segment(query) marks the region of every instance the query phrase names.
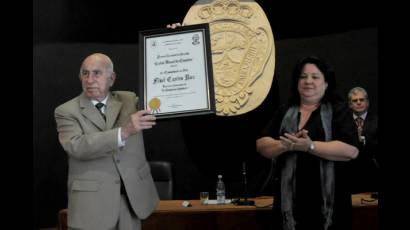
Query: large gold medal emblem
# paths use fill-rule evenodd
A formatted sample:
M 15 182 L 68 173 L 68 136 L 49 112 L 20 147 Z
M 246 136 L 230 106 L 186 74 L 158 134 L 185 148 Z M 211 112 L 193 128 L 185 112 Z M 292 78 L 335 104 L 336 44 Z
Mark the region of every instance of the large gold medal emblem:
M 191 7 L 186 16 L 183 23 L 186 25 L 205 23 L 210 23 L 210 31 L 213 69 L 216 107 L 216 114 L 220 116 L 230 116 L 239 115 L 251 111 L 261 104 L 269 92 L 272 82 L 274 73 L 275 59 L 274 41 L 272 31 L 268 19 L 260 6 L 255 1 L 219 0 L 212 1 L 206 0 L 199 0 Z

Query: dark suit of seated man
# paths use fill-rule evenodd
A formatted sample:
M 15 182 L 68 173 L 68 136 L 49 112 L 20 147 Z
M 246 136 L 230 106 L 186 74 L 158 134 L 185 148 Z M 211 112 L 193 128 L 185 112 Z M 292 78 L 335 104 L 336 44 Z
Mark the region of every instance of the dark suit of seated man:
M 136 111 L 137 98 L 134 93 L 122 91 L 110 92 L 111 87 L 116 79 L 113 64 L 109 57 L 100 53 L 89 55 L 82 63 L 79 76 L 83 91 L 80 95 L 56 108 L 55 115 L 59 137 L 59 141 L 68 155 L 69 164 L 68 183 L 68 229 L 82 229 L 89 230 L 116 229 L 120 230 L 133 229 L 141 229 L 141 219 L 145 219 L 152 213 L 159 201 L 158 196 L 145 155 L 142 131 L 155 125 L 155 117 L 144 110 Z

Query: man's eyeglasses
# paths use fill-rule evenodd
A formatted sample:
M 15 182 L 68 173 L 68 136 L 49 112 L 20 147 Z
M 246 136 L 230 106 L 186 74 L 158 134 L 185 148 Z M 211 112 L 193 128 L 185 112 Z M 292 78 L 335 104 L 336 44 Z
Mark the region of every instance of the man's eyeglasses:
M 367 99 L 363 98 L 360 98 L 356 99 L 350 100 L 355 103 L 361 101 L 359 102 L 363 102 Z

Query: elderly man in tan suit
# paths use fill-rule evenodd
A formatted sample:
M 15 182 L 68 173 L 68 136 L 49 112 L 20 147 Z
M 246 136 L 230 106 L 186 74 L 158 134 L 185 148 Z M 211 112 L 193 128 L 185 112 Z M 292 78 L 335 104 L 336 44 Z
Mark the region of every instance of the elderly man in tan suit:
M 136 111 L 137 99 L 135 93 L 122 91 L 110 92 L 110 88 L 114 84 L 116 77 L 112 62 L 108 56 L 100 53 L 96 53 L 89 56 L 83 61 L 79 75 L 83 90 L 82 94 L 56 108 L 55 115 L 60 142 L 69 157 L 68 192 L 68 223 L 69 229 L 99 230 L 132 230 L 141 229 L 141 219 L 147 218 L 155 208 L 159 200 L 158 196 L 145 155 L 142 131 L 155 125 L 155 117 L 144 110 Z

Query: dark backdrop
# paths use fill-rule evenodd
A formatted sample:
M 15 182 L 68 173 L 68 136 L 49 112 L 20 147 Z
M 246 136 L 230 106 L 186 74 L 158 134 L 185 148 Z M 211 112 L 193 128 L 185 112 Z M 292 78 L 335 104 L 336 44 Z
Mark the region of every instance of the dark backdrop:
M 309 54 L 316 54 L 324 57 L 335 67 L 340 96 L 345 96 L 348 90 L 354 86 L 359 85 L 368 89 L 371 101 L 371 108 L 377 111 L 378 93 L 378 25 L 371 13 L 362 18 L 362 13 L 367 9 L 346 4 L 338 8 L 349 10 L 342 14 L 333 11 L 331 7 L 327 10 L 317 10 L 314 6 L 293 8 L 289 6 L 277 6 L 271 1 L 257 1 L 264 9 L 270 21 L 275 36 L 276 59 L 275 76 L 269 95 L 259 107 L 249 113 L 232 117 L 220 117 L 208 115 L 165 120 L 161 120 L 154 128 L 145 132 L 144 137 L 147 156 L 148 160 L 166 160 L 172 163 L 175 175 L 175 199 L 196 199 L 199 191 L 210 191 L 212 197 L 217 174 L 223 174 L 227 185 L 227 197 L 239 196 L 241 189 L 241 163 L 246 160 L 248 167 L 249 192 L 254 196 L 262 193 L 261 188 L 270 168 L 270 161 L 263 158 L 255 152 L 255 138 L 279 104 L 288 98 L 290 73 L 294 63 L 299 57 Z M 77 76 L 82 59 L 89 54 L 95 52 L 104 52 L 112 58 L 118 78 L 113 90 L 130 90 L 138 93 L 138 62 L 137 35 L 139 30 L 163 27 L 168 23 L 181 21 L 194 1 L 163 1 L 160 7 L 158 1 L 148 1 L 137 7 L 125 2 L 99 2 L 71 0 L 33 0 L 33 109 L 34 228 L 55 226 L 58 210 L 66 207 L 66 194 L 67 160 L 66 155 L 58 143 L 53 113 L 56 106 L 78 95 L 81 90 L 80 83 Z M 142 17 L 142 11 L 149 12 L 150 16 Z

